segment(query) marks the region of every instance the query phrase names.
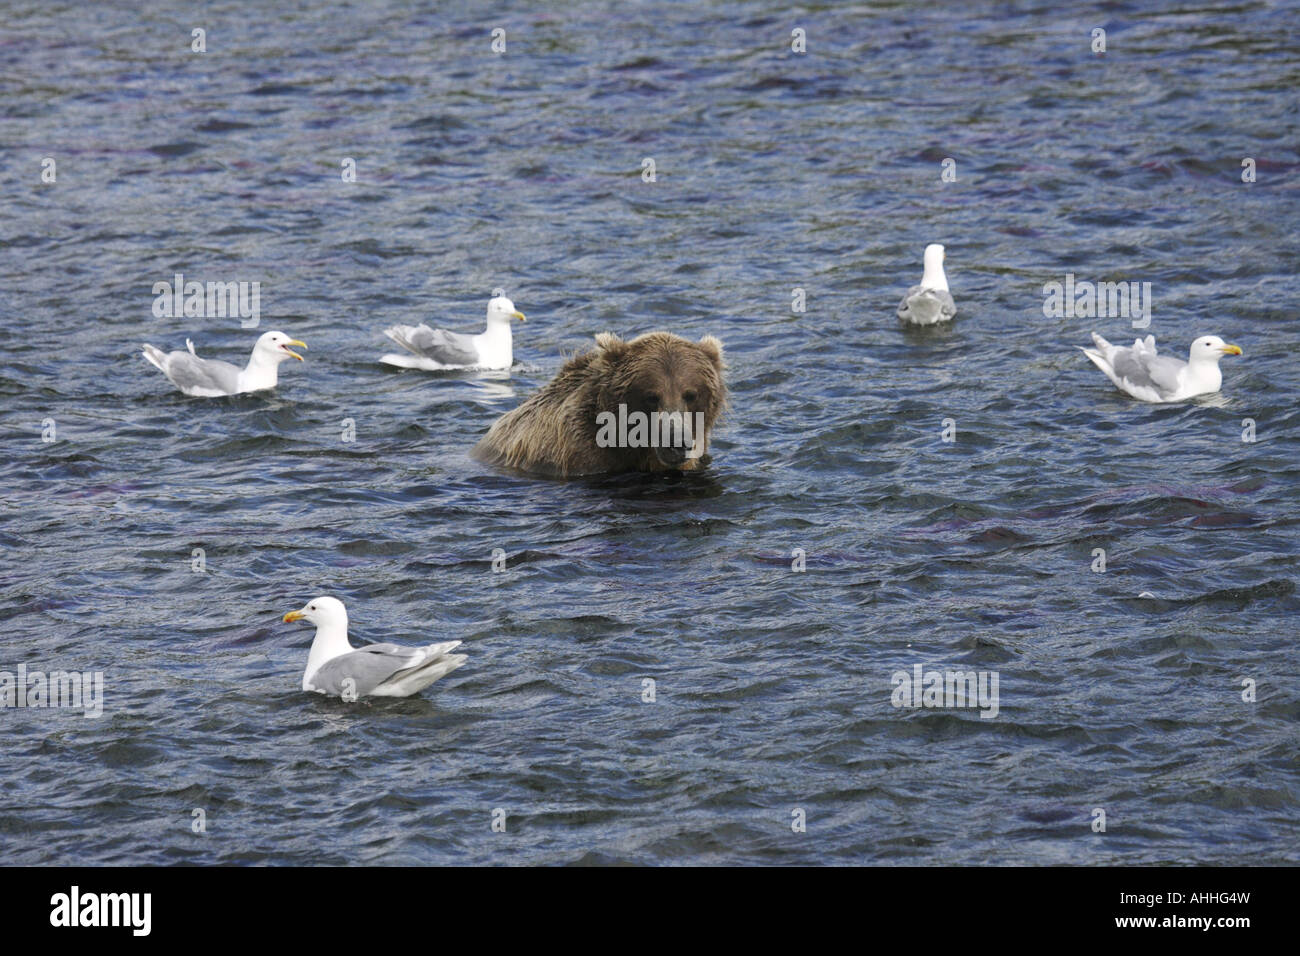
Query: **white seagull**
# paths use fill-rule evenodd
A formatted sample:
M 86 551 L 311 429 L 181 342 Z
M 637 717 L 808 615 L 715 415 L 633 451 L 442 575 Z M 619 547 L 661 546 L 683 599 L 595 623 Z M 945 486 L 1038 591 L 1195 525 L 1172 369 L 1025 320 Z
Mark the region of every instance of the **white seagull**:
M 228 362 L 199 358 L 190 339 L 185 340 L 189 352 L 177 350 L 167 353 L 147 343 L 143 345 L 143 355 L 186 395 L 196 397 L 218 397 L 273 388 L 277 385 L 279 363 L 291 358 L 303 361 L 302 356 L 292 351 L 290 346 L 306 349 L 306 344 L 279 331 L 268 331 L 258 338 L 246 367 L 242 369 Z
M 920 325 L 931 325 L 952 319 L 956 312 L 955 303 L 950 293 L 943 266 L 945 251 L 943 245 L 935 243 L 927 246 L 924 251 L 923 262 L 923 276 L 920 284 L 910 288 L 898 307 L 898 318 L 910 323 Z
M 353 648 L 348 639 L 348 616 L 344 604 L 334 597 L 324 596 L 313 599 L 300 610 L 286 613 L 282 620 L 287 623 L 302 620 L 316 625 L 316 633 L 309 654 L 301 689 L 354 700 L 367 696 L 406 697 L 416 693 L 462 665 L 467 661 L 466 655 L 448 653 L 463 642 L 451 641 L 419 647 L 406 647 L 385 643 Z
M 385 334 L 412 354 L 387 354 L 381 357 L 383 363 L 403 368 L 417 368 L 430 371 L 471 368 L 494 370 L 509 369 L 513 364 L 512 335 L 511 323 L 515 320 L 525 321 L 525 315 L 516 309 L 512 301 L 503 295 L 490 299 L 487 310 L 485 331 L 475 336 L 431 328 L 426 324 L 411 326 L 396 325 L 385 330 Z
M 1242 355 L 1242 350 L 1213 335 L 1199 337 L 1191 345 L 1188 362 L 1157 354 L 1154 336 L 1135 340 L 1133 347 L 1115 346 L 1096 333 L 1091 333 L 1096 349 L 1078 348 L 1110 379 L 1119 390 L 1139 400 L 1155 403 L 1180 402 L 1196 396 L 1219 391 L 1222 379 L 1219 362 L 1224 355 Z

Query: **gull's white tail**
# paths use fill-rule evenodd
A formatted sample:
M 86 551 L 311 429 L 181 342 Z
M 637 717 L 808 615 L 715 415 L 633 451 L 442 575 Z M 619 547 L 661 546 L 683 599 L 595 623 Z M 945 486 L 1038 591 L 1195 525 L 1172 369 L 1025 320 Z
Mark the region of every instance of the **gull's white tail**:
M 431 660 L 424 664 L 393 676 L 376 689 L 376 696 L 409 696 L 430 685 L 461 666 L 469 659 L 465 654 L 453 654 L 447 655 L 435 654 Z M 461 642 L 451 642 L 453 647 Z
M 1091 349 L 1081 346 L 1077 347 L 1095 364 L 1103 371 L 1107 372 L 1109 368 L 1108 356 L 1112 347 L 1110 343 L 1095 332 L 1090 334 L 1097 348 Z
M 147 360 L 165 374 L 167 370 L 167 354 L 155 347 L 147 343 L 143 345 L 143 355 Z
M 384 334 L 397 344 L 418 356 L 422 354 L 419 349 L 410 342 L 409 336 L 416 331 L 416 327 L 400 325 L 396 325 L 384 330 Z

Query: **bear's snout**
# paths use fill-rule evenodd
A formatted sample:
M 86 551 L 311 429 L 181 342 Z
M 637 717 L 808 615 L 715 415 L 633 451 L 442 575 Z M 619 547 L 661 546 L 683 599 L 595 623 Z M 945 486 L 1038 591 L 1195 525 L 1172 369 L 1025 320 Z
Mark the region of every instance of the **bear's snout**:
M 687 445 L 656 447 L 655 452 L 661 464 L 672 467 L 677 467 L 683 464 L 687 459 L 691 450 L 691 446 Z

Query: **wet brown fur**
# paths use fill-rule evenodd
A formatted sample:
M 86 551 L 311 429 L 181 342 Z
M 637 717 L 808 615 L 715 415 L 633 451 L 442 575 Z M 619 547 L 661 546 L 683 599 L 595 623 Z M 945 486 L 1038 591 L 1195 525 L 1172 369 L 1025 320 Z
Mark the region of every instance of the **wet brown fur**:
M 627 405 L 628 411 L 703 412 L 705 427 L 704 450 L 715 422 L 727 404 L 721 341 L 709 335 L 696 343 L 666 332 L 651 332 L 626 342 L 610 332 L 596 336 L 596 348 L 569 359 L 553 380 L 522 404 L 496 421 L 471 454 L 477 459 L 496 466 L 553 477 L 634 471 L 692 470 L 700 467 L 703 458 L 689 458 L 677 465 L 665 464 L 652 448 L 601 448 L 597 443 L 598 415 L 605 410 L 617 415 L 620 402 Z

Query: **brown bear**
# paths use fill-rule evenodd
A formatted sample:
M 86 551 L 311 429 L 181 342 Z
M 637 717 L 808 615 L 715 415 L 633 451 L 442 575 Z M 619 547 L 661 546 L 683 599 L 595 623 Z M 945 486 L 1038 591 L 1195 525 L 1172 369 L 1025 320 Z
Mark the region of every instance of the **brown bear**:
M 471 454 L 478 460 L 497 466 L 549 477 L 567 477 L 631 471 L 653 472 L 698 470 L 707 451 L 710 433 L 726 402 L 722 345 L 714 336 L 706 336 L 697 343 L 662 331 L 648 333 L 626 342 L 610 332 L 596 335 L 596 349 L 571 357 L 552 381 L 522 404 L 496 421 Z

